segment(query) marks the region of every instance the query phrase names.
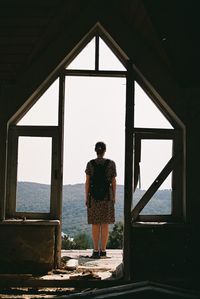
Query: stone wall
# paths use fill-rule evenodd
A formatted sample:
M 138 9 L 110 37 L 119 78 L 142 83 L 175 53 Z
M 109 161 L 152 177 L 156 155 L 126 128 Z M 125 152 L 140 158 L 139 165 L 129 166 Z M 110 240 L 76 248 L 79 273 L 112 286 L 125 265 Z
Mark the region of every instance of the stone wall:
M 0 225 L 0 273 L 42 273 L 52 269 L 54 264 L 55 230 L 55 226 L 47 226 L 17 225 Z

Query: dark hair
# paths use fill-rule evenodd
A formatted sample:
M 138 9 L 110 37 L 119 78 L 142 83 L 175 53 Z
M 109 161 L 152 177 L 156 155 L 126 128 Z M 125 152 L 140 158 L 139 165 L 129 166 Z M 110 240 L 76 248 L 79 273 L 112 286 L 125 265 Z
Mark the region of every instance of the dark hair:
M 103 142 L 97 142 L 95 146 L 95 150 L 97 154 L 103 154 L 106 150 L 106 144 Z

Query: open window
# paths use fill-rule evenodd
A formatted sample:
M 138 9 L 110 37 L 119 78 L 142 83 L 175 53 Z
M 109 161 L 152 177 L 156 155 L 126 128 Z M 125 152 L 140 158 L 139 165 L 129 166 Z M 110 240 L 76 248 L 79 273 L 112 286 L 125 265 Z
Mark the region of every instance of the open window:
M 54 127 L 36 127 L 12 126 L 9 131 L 9 154 L 8 175 L 7 212 L 7 217 L 34 219 L 55 219 L 55 207 L 57 199 L 57 184 L 58 162 L 58 138 L 57 129 Z M 46 184 L 41 184 L 41 188 L 33 188 L 34 183 L 40 184 L 44 182 L 45 180 Z M 23 189 L 20 188 L 23 182 Z
M 136 129 L 135 127 L 134 134 L 135 153 L 134 158 L 134 183 L 133 206 L 132 213 L 133 221 L 162 221 L 175 222 L 183 220 L 183 211 L 182 188 L 182 177 L 181 150 L 180 133 L 175 130 L 165 129 Z M 138 200 L 134 199 L 134 195 L 136 195 L 136 188 L 141 179 L 141 169 L 140 165 L 143 157 L 142 150 L 145 144 L 149 151 L 147 157 L 149 160 L 148 167 L 152 168 L 149 170 L 155 174 L 150 176 L 150 181 L 149 185 L 145 191 L 143 191 L 142 197 Z M 167 198 L 163 198 L 159 200 L 158 194 L 156 195 L 159 189 L 168 178 L 169 180 L 167 192 Z M 159 166 L 160 170 L 154 171 L 153 168 L 157 166 L 156 161 L 161 159 Z M 144 209 L 152 202 L 152 209 Z M 162 146 L 165 150 L 164 155 L 161 149 Z M 159 203 L 161 207 L 157 207 Z

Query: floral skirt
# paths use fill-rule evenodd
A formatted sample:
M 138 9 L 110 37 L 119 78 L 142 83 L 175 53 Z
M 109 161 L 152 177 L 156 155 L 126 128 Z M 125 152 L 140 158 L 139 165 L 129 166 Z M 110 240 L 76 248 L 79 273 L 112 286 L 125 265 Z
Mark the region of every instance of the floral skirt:
M 90 207 L 87 208 L 88 222 L 88 224 L 99 224 L 104 223 L 111 224 L 115 222 L 115 211 L 114 204 L 113 200 L 96 201 L 93 199 L 91 199 L 91 202 Z

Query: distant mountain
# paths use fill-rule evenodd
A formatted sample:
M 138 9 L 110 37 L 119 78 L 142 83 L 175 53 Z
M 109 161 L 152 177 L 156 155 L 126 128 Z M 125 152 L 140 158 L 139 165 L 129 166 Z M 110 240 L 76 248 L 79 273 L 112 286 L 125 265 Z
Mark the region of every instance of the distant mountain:
M 87 224 L 87 216 L 86 209 L 84 203 L 84 184 L 75 184 L 73 185 L 63 185 L 63 200 L 62 227 L 62 231 L 72 237 L 81 232 L 85 232 L 91 236 L 91 226 Z M 17 188 L 17 211 L 27 211 L 48 212 L 50 208 L 50 186 L 48 185 L 28 182 L 19 182 Z M 171 209 L 171 190 L 160 190 L 156 192 L 154 196 L 144 209 L 141 214 L 169 214 Z M 117 188 L 115 211 L 116 217 L 116 221 L 123 221 L 123 207 L 124 189 L 122 185 L 118 185 Z M 134 206 L 146 191 L 137 189 L 133 196 L 133 200 Z

